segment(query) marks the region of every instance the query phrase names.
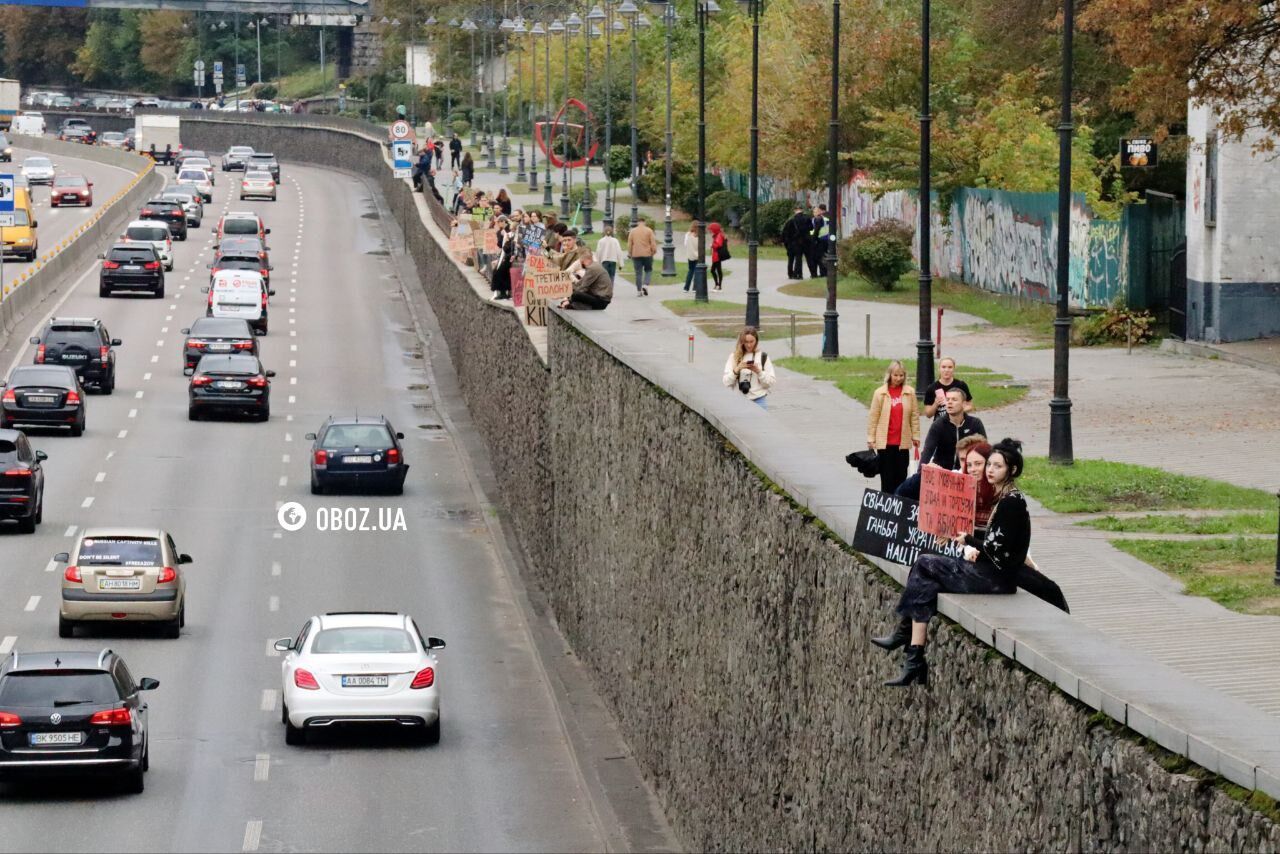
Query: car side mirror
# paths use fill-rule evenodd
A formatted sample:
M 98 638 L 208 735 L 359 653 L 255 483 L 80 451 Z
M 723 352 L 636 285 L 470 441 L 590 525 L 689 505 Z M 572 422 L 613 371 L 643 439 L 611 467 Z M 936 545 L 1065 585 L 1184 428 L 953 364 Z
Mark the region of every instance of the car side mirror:
M 111 341 L 111 346 L 115 347 L 122 346 L 122 340 L 118 338 L 112 338 Z
M 267 268 L 268 271 L 272 271 L 274 270 L 274 266 L 272 265 L 268 265 Z
M 193 562 L 193 561 L 190 555 L 185 553 L 181 553 L 178 557 L 179 564 L 189 564 Z
M 272 230 L 270 228 L 266 228 L 264 231 L 264 234 L 270 234 Z
M 395 434 L 397 439 L 399 439 L 404 440 L 405 436 L 402 432 L 398 432 Z
M 149 691 L 158 688 L 160 684 L 159 681 L 153 678 L 145 677 L 140 680 L 138 687 L 138 691 Z
M 40 462 L 46 461 L 48 457 L 47 453 L 38 449 L 35 453 L 35 459 Z
M 276 291 L 274 289 L 270 289 L 269 291 L 268 289 L 268 296 L 274 296 L 276 295 Z
M 267 370 L 264 375 L 269 378 L 272 378 L 276 376 L 276 372 L 273 370 Z
M 65 552 L 59 552 L 53 556 L 53 560 L 58 563 L 68 563 L 70 559 L 69 553 Z
M 208 269 L 212 269 L 214 266 L 214 264 L 213 263 L 209 263 L 205 265 Z
M 202 293 L 209 293 L 210 288 L 206 286 L 200 289 Z
M 441 638 L 429 636 L 427 639 L 427 649 L 431 650 L 436 649 L 442 649 L 446 647 L 445 641 Z
M 195 373 L 193 368 L 185 368 L 183 372 L 184 376 L 191 376 Z
M 274 649 L 280 652 L 288 652 L 294 648 L 294 642 L 292 638 L 284 638 L 276 641 L 273 645 Z
M 31 226 L 34 228 L 38 227 L 38 223 L 39 222 L 34 219 L 32 219 Z
M 179 330 L 181 334 L 188 335 L 190 334 L 190 328 L 183 328 Z
M 37 337 L 32 337 L 29 339 L 29 343 L 38 345 L 40 343 L 40 339 Z
M 316 440 L 317 434 L 312 432 L 304 434 L 304 439 L 311 441 Z

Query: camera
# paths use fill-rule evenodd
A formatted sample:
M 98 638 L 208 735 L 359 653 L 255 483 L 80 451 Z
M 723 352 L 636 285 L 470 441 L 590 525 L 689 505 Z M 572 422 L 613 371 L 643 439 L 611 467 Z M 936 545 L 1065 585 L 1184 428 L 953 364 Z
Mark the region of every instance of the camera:
M 741 372 L 738 383 L 738 388 L 741 393 L 745 395 L 751 391 L 751 384 L 750 372 Z

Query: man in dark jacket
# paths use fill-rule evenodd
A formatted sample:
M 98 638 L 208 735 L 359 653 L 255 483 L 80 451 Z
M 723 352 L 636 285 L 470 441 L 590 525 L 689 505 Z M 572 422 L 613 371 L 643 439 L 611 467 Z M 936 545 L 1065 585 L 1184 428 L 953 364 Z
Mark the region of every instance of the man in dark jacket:
M 821 278 L 826 276 L 826 267 L 823 259 L 826 253 L 828 240 L 830 239 L 830 223 L 825 205 L 820 205 L 815 208 L 808 234 L 809 238 L 806 250 L 810 278 Z
M 569 299 L 562 301 L 561 308 L 572 309 L 603 310 L 611 303 L 613 292 L 613 283 L 604 267 L 595 261 L 591 249 L 585 247 L 580 255 L 582 276 L 574 285 L 574 290 Z
M 781 239 L 787 253 L 787 275 L 789 279 L 801 281 L 804 277 L 804 260 L 807 254 L 809 231 L 812 225 L 811 218 L 805 215 L 802 207 L 797 206 L 792 217 L 784 225 L 781 232 Z
M 933 464 L 951 470 L 962 470 L 962 461 L 958 457 L 956 448 L 959 440 L 975 434 L 986 435 L 986 428 L 981 420 L 965 411 L 967 399 L 964 390 L 954 385 L 946 394 L 946 407 L 947 417 L 935 420 L 926 435 L 919 465 Z M 918 471 L 908 479 L 897 489 L 895 494 L 919 501 L 921 476 Z
M 455 131 L 450 141 L 449 146 L 451 157 L 451 168 L 456 170 L 460 167 L 463 145 L 461 140 Z

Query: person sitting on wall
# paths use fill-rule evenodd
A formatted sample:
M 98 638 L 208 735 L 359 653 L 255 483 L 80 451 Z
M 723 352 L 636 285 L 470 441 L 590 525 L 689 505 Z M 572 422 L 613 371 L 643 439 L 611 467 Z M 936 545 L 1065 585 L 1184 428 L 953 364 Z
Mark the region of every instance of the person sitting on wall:
M 582 275 L 574 285 L 574 290 L 570 297 L 559 304 L 562 309 L 604 310 L 611 303 L 613 292 L 613 283 L 604 267 L 595 261 L 591 248 L 584 248 L 581 254 Z

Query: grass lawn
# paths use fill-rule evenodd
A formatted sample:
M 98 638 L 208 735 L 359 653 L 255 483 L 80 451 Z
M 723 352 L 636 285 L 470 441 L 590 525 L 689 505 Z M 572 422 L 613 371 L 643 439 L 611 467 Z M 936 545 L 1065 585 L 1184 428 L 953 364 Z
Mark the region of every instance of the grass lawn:
M 1277 530 L 1277 515 L 1273 513 L 1236 513 L 1220 516 L 1196 517 L 1181 515 L 1168 516 L 1154 515 L 1139 517 L 1119 518 L 1112 516 L 1078 522 L 1080 526 L 1111 532 L 1204 535 L 1274 534 Z
M 888 360 L 863 357 L 843 357 L 833 360 L 811 357 L 790 357 L 778 360 L 781 366 L 824 380 L 832 381 L 845 394 L 869 406 L 874 390 L 882 384 Z M 981 408 L 975 415 L 982 418 L 983 412 L 1016 402 L 1026 395 L 1027 388 L 1007 385 L 1012 381 L 1009 375 L 993 373 L 989 369 L 957 365 L 957 373 L 965 378 Z M 904 360 L 904 366 L 909 378 L 915 374 L 915 360 Z
M 276 81 L 278 86 L 278 97 L 285 100 L 291 100 L 321 95 L 326 91 L 325 81 L 327 77 L 329 91 L 337 94 L 337 84 L 332 67 L 327 67 L 323 76 L 319 64 L 299 70 Z
M 1244 613 L 1280 615 L 1280 589 L 1274 585 L 1276 542 L 1271 539 L 1233 539 L 1221 538 L 1199 541 L 1118 540 L 1112 543 L 1118 548 L 1182 581 L 1188 594 L 1208 598 L 1232 610 Z
M 699 330 L 712 337 L 718 338 L 735 339 L 744 325 L 745 305 L 724 301 L 712 300 L 702 304 L 691 299 L 663 300 L 663 305 L 679 316 L 689 318 Z M 797 335 L 821 334 L 823 322 L 821 317 L 805 312 L 795 312 L 761 306 L 761 339 L 774 340 L 790 337 L 790 315 L 797 315 Z M 785 359 L 778 363 L 785 364 Z
M 1054 307 L 1046 303 L 1021 302 L 1016 298 L 984 291 L 948 280 L 934 278 L 932 288 L 932 305 L 977 316 L 998 327 L 1019 327 L 1036 336 L 1052 336 Z M 863 300 L 914 305 L 918 304 L 917 274 L 913 272 L 902 277 L 893 291 L 884 291 L 859 276 L 850 275 L 840 279 L 837 285 L 838 299 Z M 784 294 L 817 298 L 826 298 L 826 279 L 807 279 L 784 285 L 779 291 Z
M 1068 513 L 1193 509 L 1276 511 L 1276 497 L 1263 490 L 1245 488 L 1205 478 L 1180 475 L 1145 466 L 1099 460 L 1076 460 L 1072 466 L 1053 465 L 1046 457 L 1028 458 L 1026 473 L 1020 482 L 1022 489 L 1055 512 Z

